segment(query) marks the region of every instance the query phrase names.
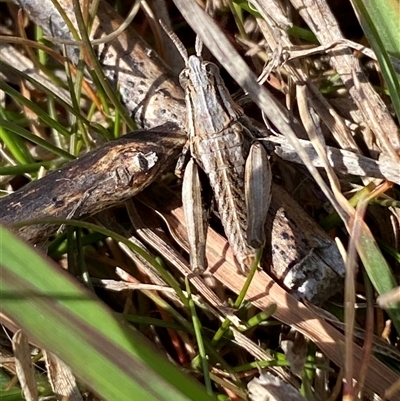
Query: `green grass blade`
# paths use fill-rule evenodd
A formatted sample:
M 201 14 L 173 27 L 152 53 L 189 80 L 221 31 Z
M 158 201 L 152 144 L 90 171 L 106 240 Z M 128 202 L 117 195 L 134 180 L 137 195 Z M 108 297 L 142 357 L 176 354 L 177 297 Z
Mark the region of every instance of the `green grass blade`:
M 382 254 L 376 242 L 368 228 L 364 227 L 358 240 L 358 245 L 357 249 L 369 278 L 378 294 L 383 294 L 394 288 L 397 284 L 393 274 L 386 260 Z M 386 310 L 392 320 L 394 325 L 400 334 L 400 303 L 396 303 Z
M 0 167 L 0 176 L 3 175 L 17 175 L 30 173 L 34 173 L 38 172 L 41 167 L 43 167 L 47 169 L 51 168 L 54 163 L 52 162 L 39 162 L 37 163 L 30 163 L 21 165 L 9 166 Z
M 162 356 L 138 333 L 121 322 L 113 312 L 63 270 L 44 259 L 32 249 L 14 236 L 6 228 L 1 228 L 0 237 L 2 285 L 0 289 L 1 311 L 10 317 L 38 343 L 58 356 L 69 365 L 76 376 L 91 388 L 105 400 L 129 400 L 136 399 L 154 401 L 212 400 L 202 387 L 192 379 L 185 375 Z
M 51 127 L 55 129 L 61 134 L 66 137 L 70 137 L 70 132 L 62 125 L 57 121 L 53 119 L 35 103 L 26 98 L 20 93 L 16 90 L 4 82 L 0 81 L 0 89 L 6 93 L 12 98 L 16 101 L 25 106 L 35 113 L 39 118 L 41 120 L 46 124 Z
M 386 82 L 398 119 L 400 119 L 400 75 L 396 74 L 390 56 L 400 59 L 399 20 L 400 4 L 398 0 L 351 0 L 353 6 L 356 12 L 361 25 L 366 36 L 377 56 L 381 68 L 382 74 Z
M 2 129 L 3 121 L 0 117 L 0 140 L 9 151 L 17 163 L 24 164 L 29 163 L 33 163 L 34 161 L 27 148 L 25 144 L 22 140 L 6 130 Z
M 12 132 L 28 140 L 57 155 L 67 160 L 74 160 L 76 156 L 74 156 L 69 153 L 58 147 L 53 145 L 47 141 L 35 135 L 23 128 L 11 122 L 4 120 L 0 120 L 0 127 L 3 127 Z
M 8 71 L 9 72 L 23 80 L 30 82 L 35 88 L 44 93 L 49 100 L 55 100 L 60 106 L 64 108 L 74 116 L 83 124 L 87 126 L 91 126 L 92 129 L 107 138 L 109 138 L 108 132 L 104 129 L 98 129 L 98 127 L 91 125 L 91 121 L 88 120 L 83 114 L 79 106 L 75 105 L 75 107 L 72 105 L 65 99 L 53 92 L 52 89 L 47 87 L 36 80 L 27 74 L 18 70 L 12 66 L 0 60 L 0 70 Z M 71 95 L 71 103 L 73 100 L 75 98 Z

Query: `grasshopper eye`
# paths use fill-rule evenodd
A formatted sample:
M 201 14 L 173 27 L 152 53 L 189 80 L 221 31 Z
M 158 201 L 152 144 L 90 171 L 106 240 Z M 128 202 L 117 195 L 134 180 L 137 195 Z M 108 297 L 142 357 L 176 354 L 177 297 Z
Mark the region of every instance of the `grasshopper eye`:
M 216 76 L 214 75 L 219 75 L 219 70 L 217 66 L 214 63 L 210 62 L 205 62 L 204 65 L 204 67 L 207 73 L 207 75 Z
M 189 71 L 185 69 L 180 73 L 179 77 L 179 81 L 181 86 L 185 89 L 188 85 L 190 81 L 189 75 Z

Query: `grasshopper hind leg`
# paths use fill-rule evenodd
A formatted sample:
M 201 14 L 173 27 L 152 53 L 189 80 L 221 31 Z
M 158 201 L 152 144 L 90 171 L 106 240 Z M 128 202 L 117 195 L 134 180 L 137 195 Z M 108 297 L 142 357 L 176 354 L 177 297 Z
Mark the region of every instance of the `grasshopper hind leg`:
M 186 167 L 185 172 L 183 177 L 182 192 L 183 205 L 187 228 L 188 236 L 190 263 L 192 271 L 197 274 L 203 273 L 207 269 L 206 248 L 206 242 L 209 212 L 204 206 L 203 202 L 201 181 L 199 174 L 198 166 L 194 159 L 190 159 Z
M 245 194 L 247 213 L 247 239 L 250 246 L 256 249 L 263 247 L 265 243 L 265 223 L 271 199 L 272 174 L 266 151 L 260 142 L 254 142 L 251 146 L 245 167 Z

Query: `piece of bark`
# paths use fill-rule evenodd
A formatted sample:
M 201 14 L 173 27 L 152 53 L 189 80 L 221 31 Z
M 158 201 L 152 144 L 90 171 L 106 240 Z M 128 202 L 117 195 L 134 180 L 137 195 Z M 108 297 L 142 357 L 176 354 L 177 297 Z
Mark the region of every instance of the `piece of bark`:
M 336 245 L 329 237 L 304 211 L 290 196 L 286 191 L 277 185 L 273 184 L 271 202 L 266 225 L 267 240 L 263 259 L 266 266 L 271 266 L 271 273 L 281 282 L 299 299 L 305 299 L 316 304 L 321 304 L 343 288 L 343 278 L 345 274 L 345 265 Z
M 60 169 L 36 181 L 30 183 L 14 193 L 0 199 L 0 223 L 8 226 L 23 221 L 53 217 L 64 218 L 81 218 L 95 214 L 107 208 L 120 204 L 141 191 L 152 182 L 163 172 L 172 168 L 185 141 L 184 132 L 174 124 L 165 124 L 150 131 L 136 131 L 106 144 L 67 164 Z M 47 224 L 30 225 L 19 228 L 18 235 L 27 241 L 34 243 L 42 242 L 57 230 L 57 226 Z

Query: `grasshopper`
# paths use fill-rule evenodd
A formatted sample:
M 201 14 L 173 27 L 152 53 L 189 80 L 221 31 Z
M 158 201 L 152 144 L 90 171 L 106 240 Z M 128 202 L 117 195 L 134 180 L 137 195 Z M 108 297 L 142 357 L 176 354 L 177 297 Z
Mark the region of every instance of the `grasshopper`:
M 241 108 L 234 102 L 221 77 L 217 64 L 201 59 L 201 42 L 196 39 L 196 54 L 189 57 L 186 50 L 175 34 L 162 26 L 177 47 L 185 62 L 185 67 L 179 75 L 180 84 L 184 90 L 187 110 L 187 123 L 188 139 L 177 165 L 176 170 L 179 174 L 189 149 L 191 158 L 186 167 L 183 178 L 183 204 L 187 223 L 191 269 L 196 273 L 202 273 L 207 266 L 205 253 L 206 245 L 207 219 L 202 207 L 201 190 L 198 167 L 206 173 L 213 193 L 222 225 L 241 272 L 246 272 L 255 258 L 258 249 L 264 245 L 265 239 L 264 227 L 270 201 L 271 185 L 271 171 L 266 152 L 260 142 L 255 141 L 256 130 Z

